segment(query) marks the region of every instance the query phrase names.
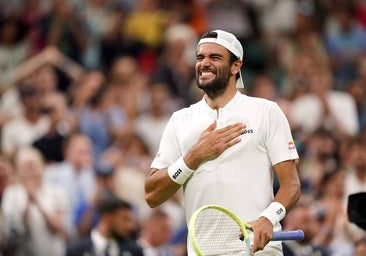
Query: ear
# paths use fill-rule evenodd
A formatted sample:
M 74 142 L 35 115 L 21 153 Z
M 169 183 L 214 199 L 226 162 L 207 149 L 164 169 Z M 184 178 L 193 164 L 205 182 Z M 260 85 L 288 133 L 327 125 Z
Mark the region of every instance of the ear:
M 239 72 L 241 68 L 242 64 L 242 60 L 238 60 L 234 62 L 231 67 L 231 72 L 233 75 L 237 75 Z

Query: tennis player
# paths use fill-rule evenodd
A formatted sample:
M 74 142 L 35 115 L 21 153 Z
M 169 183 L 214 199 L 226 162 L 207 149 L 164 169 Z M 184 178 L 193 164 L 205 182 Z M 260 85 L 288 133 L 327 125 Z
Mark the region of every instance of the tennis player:
M 179 188 L 183 186 L 187 223 L 196 209 L 207 204 L 216 204 L 229 209 L 245 221 L 250 223 L 254 230 L 254 238 L 251 251 L 257 255 L 282 255 L 281 242 L 269 242 L 274 231 L 281 231 L 280 222 L 288 211 L 296 204 L 300 195 L 300 184 L 295 162 L 299 157 L 293 141 L 288 121 L 279 107 L 275 102 L 242 94 L 238 89 L 244 87 L 240 70 L 243 62 L 243 47 L 233 34 L 220 30 L 215 30 L 204 35 L 200 40 L 197 47 L 195 71 L 198 87 L 205 92 L 203 99 L 189 107 L 175 112 L 171 117 L 162 136 L 158 152 L 151 165 L 151 171 L 145 182 L 146 200 L 150 207 L 157 207 L 176 193 Z M 274 196 L 273 187 L 274 175 L 277 175 L 280 187 Z M 188 241 L 188 255 L 195 255 L 191 247 Z

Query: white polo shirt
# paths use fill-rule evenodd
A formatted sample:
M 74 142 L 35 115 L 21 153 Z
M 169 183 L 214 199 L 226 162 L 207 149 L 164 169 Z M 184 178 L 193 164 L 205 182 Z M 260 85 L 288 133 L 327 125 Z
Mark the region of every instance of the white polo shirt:
M 245 221 L 251 221 L 257 219 L 259 215 L 273 200 L 273 182 L 274 174 L 272 166 L 280 162 L 291 159 L 299 159 L 293 140 L 288 122 L 284 114 L 276 103 L 264 99 L 246 96 L 238 92 L 234 98 L 223 108 L 216 110 L 211 109 L 203 99 L 187 108 L 182 109 L 174 113 L 169 121 L 163 134 L 159 150 L 150 167 L 161 169 L 167 167 L 188 151 L 197 141 L 202 132 L 217 119 L 218 128 L 237 122 L 242 122 L 246 124 L 246 129 L 241 138 L 241 142 L 229 148 L 214 160 L 208 161 L 200 165 L 184 186 L 184 197 L 187 223 L 196 209 L 207 204 L 216 204 L 228 208 Z M 280 225 L 276 225 L 275 230 L 280 230 Z

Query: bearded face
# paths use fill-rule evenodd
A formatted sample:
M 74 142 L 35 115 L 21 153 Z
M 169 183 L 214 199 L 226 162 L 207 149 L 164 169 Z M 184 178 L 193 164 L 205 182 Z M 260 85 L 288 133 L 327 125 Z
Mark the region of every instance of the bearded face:
M 227 66 L 226 67 L 222 67 L 217 70 L 210 70 L 210 69 L 197 72 L 196 77 L 197 86 L 205 92 L 209 98 L 214 99 L 223 94 L 227 87 L 229 83 L 230 75 L 230 68 L 231 67 Z M 212 76 L 212 79 L 203 80 L 199 78 L 205 77 L 209 77 Z
M 230 52 L 222 46 L 212 43 L 206 43 L 199 46 L 196 57 L 196 66 L 195 64 L 196 78 L 197 86 L 204 91 L 209 98 L 214 99 L 221 95 L 225 92 L 230 80 L 231 76 L 235 76 L 232 71 L 232 65 L 230 61 Z

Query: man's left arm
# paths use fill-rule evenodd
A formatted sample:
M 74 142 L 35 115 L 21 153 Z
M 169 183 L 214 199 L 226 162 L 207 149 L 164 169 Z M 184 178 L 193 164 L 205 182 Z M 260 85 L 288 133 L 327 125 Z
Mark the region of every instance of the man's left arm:
M 275 219 L 282 219 L 286 212 L 289 212 L 295 205 L 299 199 L 301 194 L 300 181 L 297 170 L 296 165 L 294 160 L 288 160 L 276 164 L 274 167 L 275 174 L 276 174 L 280 185 L 279 189 L 275 196 L 274 201 L 270 205 L 258 219 L 250 224 L 252 225 L 254 233 L 254 239 L 252 249 L 253 252 L 263 249 L 267 243 L 271 240 L 273 233 L 273 228 L 277 221 L 280 221 Z M 278 212 L 279 209 L 281 213 Z
M 294 160 L 288 160 L 276 164 L 274 167 L 275 175 L 276 173 L 280 186 L 278 192 L 276 193 L 274 201 L 278 202 L 284 206 L 288 213 L 295 205 L 299 199 L 301 194 L 300 178 L 299 177 L 295 162 Z

